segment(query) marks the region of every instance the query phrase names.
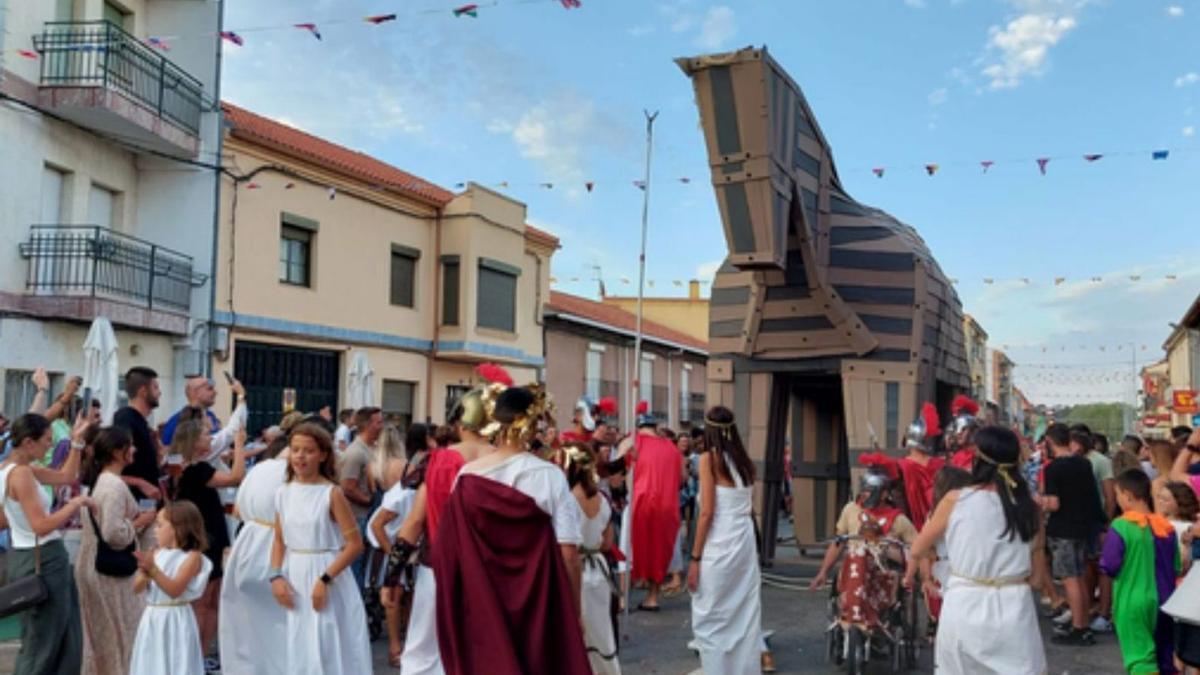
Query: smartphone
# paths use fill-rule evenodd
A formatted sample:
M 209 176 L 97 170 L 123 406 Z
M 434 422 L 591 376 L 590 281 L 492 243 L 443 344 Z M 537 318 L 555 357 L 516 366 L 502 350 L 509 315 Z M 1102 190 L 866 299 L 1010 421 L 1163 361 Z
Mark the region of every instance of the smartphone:
M 223 370 L 224 376 L 228 384 L 232 385 L 235 381 L 234 378 L 228 370 Z
M 90 414 L 91 408 L 91 402 L 93 398 L 93 392 L 91 387 L 84 387 L 82 394 L 82 406 L 81 410 L 85 416 Z

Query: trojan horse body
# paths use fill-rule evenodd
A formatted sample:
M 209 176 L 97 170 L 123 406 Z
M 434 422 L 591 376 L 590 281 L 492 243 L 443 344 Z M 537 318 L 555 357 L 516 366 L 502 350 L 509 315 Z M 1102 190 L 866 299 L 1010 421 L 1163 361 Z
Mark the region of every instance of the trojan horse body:
M 793 527 L 801 547 L 831 536 L 840 507 L 850 496 L 849 485 L 858 455 L 876 447 L 899 448 L 903 431 L 926 399 L 945 411 L 953 395 L 969 386 L 968 366 L 964 356 L 962 309 L 956 293 L 916 230 L 882 211 L 858 204 L 842 188 L 828 145 L 798 86 L 763 49 L 748 48 L 731 53 L 676 60 L 693 82 L 729 253 L 714 280 L 710 302 L 708 400 L 734 409 L 752 458 L 756 460 L 764 561 L 773 557 L 778 507 L 784 480 L 793 482 Z M 790 465 L 785 466 L 785 445 L 791 447 Z

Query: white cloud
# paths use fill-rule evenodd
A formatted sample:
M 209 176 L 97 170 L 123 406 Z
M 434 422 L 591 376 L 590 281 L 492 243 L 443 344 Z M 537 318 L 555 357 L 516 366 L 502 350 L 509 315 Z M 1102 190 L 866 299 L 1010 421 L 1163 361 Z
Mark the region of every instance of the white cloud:
M 938 106 L 944 104 L 948 98 L 948 89 L 945 87 L 941 87 L 930 92 L 927 97 L 928 101 L 931 106 Z
M 734 11 L 728 6 L 720 5 L 709 8 L 701 23 L 700 29 L 695 41 L 700 48 L 716 50 L 724 46 L 726 42 L 732 38 L 736 32 L 736 23 Z
M 1185 137 L 1191 137 L 1195 135 L 1195 127 L 1191 125 L 1187 125 L 1182 130 L 1182 135 Z
M 1175 79 L 1174 83 L 1175 87 L 1180 88 L 1195 84 L 1200 81 L 1200 73 L 1193 71 L 1180 76 Z
M 1179 5 L 1169 5 L 1165 10 L 1167 15 L 1172 18 L 1178 18 L 1183 16 L 1185 12 L 1183 7 Z
M 981 73 L 990 80 L 989 85 L 991 89 L 1004 89 L 1017 87 L 1025 76 L 1041 74 L 1045 68 L 1049 50 L 1078 25 L 1076 16 L 1082 4 L 1058 2 L 1041 3 L 1028 1 L 1020 3 L 1034 10 L 1021 15 L 1002 26 L 994 25 L 989 30 L 988 51 L 990 55 Z
M 723 263 L 721 259 L 702 263 L 698 265 L 695 271 L 695 278 L 702 281 L 711 281 Z

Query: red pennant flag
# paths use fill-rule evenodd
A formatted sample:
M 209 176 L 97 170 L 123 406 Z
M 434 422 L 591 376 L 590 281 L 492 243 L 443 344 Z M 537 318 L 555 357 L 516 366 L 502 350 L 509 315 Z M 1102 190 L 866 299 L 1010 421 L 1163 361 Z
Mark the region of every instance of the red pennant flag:
M 990 160 L 985 160 L 980 162 L 983 169 L 983 172 L 985 175 L 994 163 L 994 162 Z
M 397 20 L 397 15 L 393 13 L 391 14 L 374 15 L 365 17 L 363 21 L 377 25 L 387 22 Z
M 581 0 L 561 0 L 562 6 L 566 9 L 580 8 L 582 3 L 581 4 Z
M 466 4 L 453 9 L 453 15 L 456 17 L 468 16 L 473 18 L 477 18 L 478 4 Z
M 35 60 L 39 58 L 37 53 L 29 50 L 21 49 L 17 49 L 17 54 L 23 58 Z
M 1088 162 L 1094 162 L 1102 158 L 1104 156 L 1101 154 L 1086 154 L 1082 157 Z
M 593 191 L 594 187 L 594 182 L 585 182 L 585 187 L 587 191 L 587 192 L 591 193 Z
M 220 36 L 221 38 L 238 46 L 244 46 L 244 39 L 236 33 L 232 31 L 221 31 Z
M 296 28 L 309 31 L 318 41 L 322 40 L 322 37 L 315 23 L 299 23 L 294 25 Z
M 250 190 L 260 189 L 262 187 L 257 183 L 252 182 L 247 185 L 247 189 Z
M 929 176 L 933 176 L 937 171 L 939 167 L 937 164 L 926 164 L 925 169 Z
M 294 188 L 296 183 L 292 182 L 288 182 L 284 187 L 285 190 L 290 190 Z
M 872 169 L 872 171 L 878 178 L 882 178 L 884 174 L 885 170 L 883 167 L 877 167 Z
M 1038 165 L 1041 174 L 1044 175 L 1046 174 L 1046 167 L 1050 159 L 1048 158 L 1037 158 L 1036 161 Z
M 147 38 L 146 43 L 152 47 L 159 49 L 162 51 L 170 51 L 169 44 L 162 38 L 152 36 Z

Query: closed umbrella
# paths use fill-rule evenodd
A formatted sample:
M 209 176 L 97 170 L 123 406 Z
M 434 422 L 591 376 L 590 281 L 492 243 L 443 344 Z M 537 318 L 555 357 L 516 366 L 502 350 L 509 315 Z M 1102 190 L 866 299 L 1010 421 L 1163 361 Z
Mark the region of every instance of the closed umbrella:
M 91 389 L 92 397 L 100 401 L 103 423 L 109 425 L 115 412 L 118 399 L 119 374 L 117 353 L 118 345 L 110 320 L 102 316 L 93 320 L 84 344 L 84 362 L 83 387 Z
M 355 351 L 351 359 L 351 364 L 347 373 L 347 403 L 350 408 L 357 409 L 374 405 L 374 374 L 366 353 L 362 351 Z

